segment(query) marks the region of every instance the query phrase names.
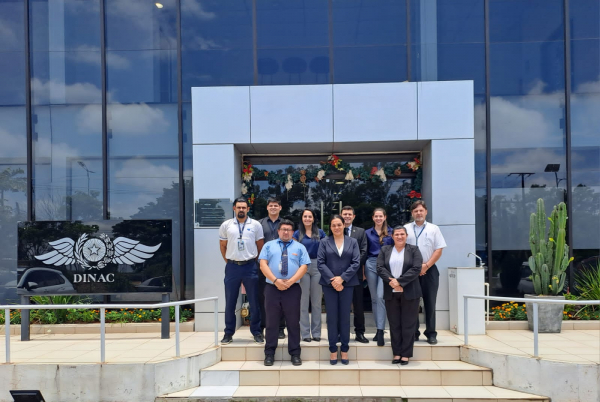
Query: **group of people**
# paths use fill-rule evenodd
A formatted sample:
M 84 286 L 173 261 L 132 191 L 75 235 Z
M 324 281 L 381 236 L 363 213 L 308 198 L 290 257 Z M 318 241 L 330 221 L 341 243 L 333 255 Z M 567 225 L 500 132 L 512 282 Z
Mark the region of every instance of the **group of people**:
M 350 316 L 353 311 L 355 340 L 367 344 L 363 300 L 363 284 L 365 280 L 371 296 L 373 314 L 377 330 L 373 340 L 380 346 L 385 346 L 384 333 L 387 316 L 393 354 L 392 364 L 406 365 L 413 354 L 413 346 L 420 336 L 418 315 L 419 301 L 423 296 L 426 329 L 424 334 L 428 343 L 436 345 L 435 307 L 439 281 L 439 272 L 436 265 L 446 244 L 439 227 L 426 221 L 427 207 L 424 201 L 415 201 L 410 209 L 413 221 L 402 226 L 389 227 L 384 208 L 375 208 L 372 215 L 374 226 L 367 230 L 354 226 L 355 212 L 351 206 L 342 207 L 341 215 L 333 215 L 329 221 L 330 236 L 318 228 L 314 212 L 309 209 L 302 210 L 300 226 L 295 230 L 293 221 L 280 218 L 281 202 L 271 197 L 267 204 L 268 216 L 260 220 L 248 218 L 248 202 L 241 197 L 233 202 L 235 218 L 225 221 L 219 230 L 221 254 L 226 262 L 225 275 L 225 332 L 221 344 L 231 343 L 236 329 L 236 307 L 240 286 L 244 285 L 250 306 L 250 329 L 256 343 L 265 343 L 265 366 L 273 365 L 278 339 L 284 339 L 286 326 L 288 334 L 288 350 L 293 365 L 301 365 L 301 342 L 321 341 L 321 304 L 324 297 L 327 314 L 327 330 L 331 365 L 338 364 L 338 342 L 342 364 L 349 364 Z

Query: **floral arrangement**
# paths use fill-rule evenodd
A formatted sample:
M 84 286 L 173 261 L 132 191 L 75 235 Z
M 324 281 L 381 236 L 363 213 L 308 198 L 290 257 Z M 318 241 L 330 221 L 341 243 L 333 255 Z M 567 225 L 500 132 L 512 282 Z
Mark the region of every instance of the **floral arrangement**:
M 412 199 L 420 199 L 422 178 L 421 161 L 417 158 L 409 162 L 390 164 L 383 167 L 373 167 L 369 170 L 364 167 L 352 167 L 349 163 L 345 162 L 335 154 L 328 157 L 326 161 L 321 161 L 318 167 L 301 168 L 291 173 L 276 171 L 269 171 L 254 168 L 252 164 L 248 163 L 243 163 L 242 174 L 242 186 L 241 191 L 243 195 L 247 195 L 251 188 L 254 180 L 267 180 L 271 185 L 275 184 L 284 185 L 289 192 L 295 183 L 306 185 L 311 182 L 321 182 L 328 174 L 339 173 L 346 173 L 344 179 L 348 181 L 360 180 L 361 181 L 386 182 L 389 177 L 398 177 L 405 173 L 417 173 L 413 184 L 413 190 L 408 196 Z M 252 194 L 249 198 L 254 198 Z

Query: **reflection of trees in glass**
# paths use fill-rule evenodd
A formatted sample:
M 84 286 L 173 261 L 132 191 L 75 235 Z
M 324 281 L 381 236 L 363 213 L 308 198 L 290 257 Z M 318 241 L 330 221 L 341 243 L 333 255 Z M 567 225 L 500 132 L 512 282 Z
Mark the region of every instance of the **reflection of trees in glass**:
M 62 191 L 57 189 L 44 194 L 40 196 L 36 200 L 36 220 L 88 220 L 101 219 L 103 211 L 102 204 L 99 191 L 91 190 L 89 193 L 77 190 L 74 194 L 65 196 Z
M 5 192 L 26 192 L 26 177 L 22 176 L 24 174 L 24 170 L 19 168 L 15 169 L 7 168 L 0 173 L 0 208 L 4 208 L 5 204 Z

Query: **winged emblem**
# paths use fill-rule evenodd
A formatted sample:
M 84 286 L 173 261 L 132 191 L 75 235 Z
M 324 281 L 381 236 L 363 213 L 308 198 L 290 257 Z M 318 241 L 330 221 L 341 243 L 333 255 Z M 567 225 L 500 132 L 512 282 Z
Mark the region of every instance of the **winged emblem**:
M 160 247 L 162 242 L 155 246 L 146 246 L 137 241 L 124 237 L 119 237 L 112 241 L 106 234 L 102 234 L 97 238 L 95 237 L 91 238 L 86 234 L 82 234 L 76 242 L 70 238 L 63 238 L 49 243 L 53 250 L 45 254 L 34 257 L 48 265 L 60 266 L 78 263 L 85 268 L 92 269 L 101 269 L 111 263 L 132 265 L 137 263 L 141 263 L 154 256 L 154 254 Z

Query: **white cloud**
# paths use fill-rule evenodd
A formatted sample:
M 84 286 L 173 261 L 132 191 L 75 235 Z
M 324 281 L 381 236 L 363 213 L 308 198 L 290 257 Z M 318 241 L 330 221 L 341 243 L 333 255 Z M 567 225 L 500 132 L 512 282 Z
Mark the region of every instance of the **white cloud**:
M 185 14 L 190 14 L 197 17 L 198 19 L 206 21 L 212 20 L 217 17 L 216 13 L 207 11 L 204 10 L 202 4 L 197 0 L 190 0 L 186 1 L 182 1 L 181 10 L 182 14 L 187 13 Z
M 16 32 L 17 28 L 16 24 L 0 19 L 0 49 L 13 49 L 18 47 L 19 41 Z M 24 33 L 21 34 L 24 35 Z
M 41 104 L 45 104 L 50 103 L 54 104 L 73 103 L 85 104 L 88 103 L 97 103 L 101 102 L 101 90 L 93 84 L 85 82 L 65 85 L 65 83 L 55 80 L 43 81 L 35 77 L 32 81 L 32 91 L 36 103 Z

